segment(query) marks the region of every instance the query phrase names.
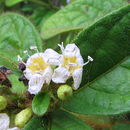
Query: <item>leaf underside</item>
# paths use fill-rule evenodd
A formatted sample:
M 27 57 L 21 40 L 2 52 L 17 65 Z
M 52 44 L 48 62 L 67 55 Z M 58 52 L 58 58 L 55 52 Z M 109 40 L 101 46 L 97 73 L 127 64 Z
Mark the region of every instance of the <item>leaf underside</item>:
M 45 22 L 42 26 L 41 33 L 42 38 L 44 39 L 48 39 L 58 34 L 65 32 L 71 31 L 80 30 L 89 25 L 93 23 L 105 15 L 110 12 L 127 4 L 128 3 L 127 0 L 78 0 L 70 4 L 53 15 L 48 19 Z

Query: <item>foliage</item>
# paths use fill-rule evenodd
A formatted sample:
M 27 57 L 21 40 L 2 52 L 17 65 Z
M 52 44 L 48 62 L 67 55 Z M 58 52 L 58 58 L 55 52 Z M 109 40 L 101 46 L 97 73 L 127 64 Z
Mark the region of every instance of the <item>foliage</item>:
M 23 128 L 25 130 L 68 130 L 77 130 L 108 129 L 118 130 L 119 129 L 125 130 L 129 129 L 129 125 L 125 123 L 129 123 L 130 99 L 130 32 L 130 6 L 128 0 L 73 0 L 69 2 L 65 0 L 0 0 L 0 66 L 4 66 L 11 70 L 11 74 L 7 75 L 0 70 L 0 75 L 4 76 L 5 80 L 10 80 L 12 88 L 3 85 L 0 78 L 0 96 L 4 96 L 8 95 L 9 100 L 6 109 L 0 112 L 11 113 L 14 108 L 13 116 L 27 107 L 32 108 L 33 116 Z M 89 55 L 95 60 L 91 63 L 83 67 L 83 78 L 79 89 L 73 92 L 73 95 L 64 101 L 58 100 L 57 91 L 60 85 L 57 85 L 51 82 L 51 84 L 46 86 L 44 84 L 42 91 L 36 95 L 32 95 L 27 92 L 27 85 L 18 79 L 24 74 L 19 68 L 19 64 L 17 60 L 17 55 L 22 56 L 25 62 L 29 57 L 23 53 L 27 49 L 30 56 L 36 52 L 30 50 L 30 46 L 37 46 L 40 53 L 47 48 L 52 48 L 59 52 L 58 44 L 62 42 L 66 45 L 69 43 L 75 43 L 79 48 L 85 63 Z M 123 114 L 129 119 L 120 120 L 119 116 Z M 67 81 L 68 86 L 72 83 L 71 79 Z M 14 126 L 13 122 L 10 126 Z
M 48 94 L 46 93 L 39 93 L 39 94 L 35 96 L 32 102 L 32 109 L 35 114 L 40 115 L 40 116 L 45 114 L 47 110 L 50 103 L 50 98 Z
M 43 38 L 46 39 L 47 39 L 60 33 L 69 31 L 73 30 L 72 31 L 78 30 L 90 25 L 109 12 L 113 11 L 114 9 L 118 8 L 122 5 L 125 5 L 126 3 L 126 1 L 122 0 L 111 0 L 107 1 L 101 0 L 96 1 L 88 0 L 78 0 L 73 3 L 67 6 L 63 9 L 59 11 L 48 19 L 44 24 L 43 24 L 41 33 Z M 58 22 L 59 21 L 61 22 Z
M 129 18 L 130 6 L 128 6 L 104 18 L 88 28 L 81 32 L 77 38 L 74 42 L 78 44 L 81 50 L 84 57 L 87 57 L 87 55 L 93 55 L 95 62 L 92 63 L 91 68 L 86 66 L 84 70 L 89 71 L 89 79 L 87 75 L 87 74 L 84 73 L 82 84 L 84 88 L 79 89 L 68 103 L 65 103 L 65 107 L 66 109 L 77 113 L 86 114 L 91 114 L 110 115 L 123 113 L 129 111 L 130 104 L 129 103 L 129 90 L 130 92 L 129 83 L 129 75 L 130 77 L 129 68 L 129 56 L 130 52 L 129 43 L 129 37 L 130 33 L 129 28 Z M 86 48 L 88 48 L 87 52 L 86 53 Z

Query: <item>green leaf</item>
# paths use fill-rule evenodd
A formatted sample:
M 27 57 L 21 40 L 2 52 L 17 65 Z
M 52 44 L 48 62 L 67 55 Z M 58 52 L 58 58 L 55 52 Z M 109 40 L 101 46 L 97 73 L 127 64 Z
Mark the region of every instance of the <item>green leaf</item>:
M 51 130 L 92 130 L 92 128 L 91 128 L 86 124 L 82 121 L 74 116 L 69 114 L 69 113 L 61 111 L 58 111 L 54 113 L 52 117 L 52 119 Z
M 6 0 L 5 2 L 6 6 L 12 6 L 25 0 Z
M 89 56 L 93 57 L 94 61 L 88 65 L 84 66 L 84 72 L 82 84 L 81 87 L 90 81 L 96 80 L 94 79 L 106 72 L 112 68 L 119 63 L 130 54 L 130 44 L 129 40 L 130 40 L 129 34 L 130 36 L 129 23 L 129 13 L 130 9 L 129 5 L 117 11 L 112 14 L 107 16 L 97 22 L 88 28 L 81 32 L 73 42 L 76 43 L 80 50 L 85 62 L 88 60 L 88 56 Z
M 112 129 L 113 130 L 129 130 L 130 128 L 130 124 L 117 124 L 113 126 Z
M 40 6 L 34 3 L 28 3 L 30 4 L 25 4 L 21 9 L 21 10 L 24 14 L 28 13 L 31 14 L 27 17 L 29 17 L 30 20 L 31 18 L 32 23 L 36 26 L 37 26 L 38 29 L 40 29 L 41 23 L 43 24 L 50 16 L 56 12 L 56 11 L 45 8 L 42 6 Z
M 56 35 L 60 33 L 76 30 L 82 29 L 83 28 L 93 23 L 98 19 L 102 17 L 108 13 L 122 6 L 127 4 L 128 3 L 127 0 L 79 0 L 74 2 L 73 2 L 53 15 L 47 20 L 46 21 L 43 25 L 41 30 L 41 34 L 43 39 L 47 39 Z
M 46 113 L 50 103 L 50 95 L 49 97 L 48 93 L 40 93 L 38 94 L 34 97 L 34 98 L 32 102 L 32 109 L 34 113 L 40 116 L 44 115 Z
M 107 115 L 111 115 L 118 114 L 130 111 L 130 56 L 130 25 L 129 27 L 130 19 L 130 5 L 129 5 L 116 12 L 115 12 L 108 16 L 102 19 L 93 25 L 86 29 L 79 35 L 75 41 L 80 47 L 83 57 L 87 60 L 88 54 L 94 58 L 94 62 L 89 66 L 84 68 L 83 83 L 84 87 L 83 87 L 76 92 L 73 97 L 64 104 L 64 108 L 70 111 L 81 114 L 90 114 Z M 88 76 L 91 82 L 87 84 L 88 80 Z M 88 69 L 89 73 L 85 73 Z
M 18 66 L 16 62 L 15 62 L 10 58 L 14 58 L 15 57 L 11 57 L 12 53 L 13 52 L 10 52 L 4 51 L 0 49 L 0 66 L 4 66 L 11 69 L 11 70 L 17 74 L 19 73 L 19 69 L 18 71 L 17 66 Z M 14 53 L 15 55 L 15 52 Z M 16 55 L 17 57 L 17 54 Z
M 36 45 L 41 52 L 42 48 L 41 40 L 38 33 L 33 26 L 27 19 L 20 15 L 13 13 L 8 13 L 1 16 L 0 17 L 0 53 L 1 58 L 0 63 L 0 65 L 3 65 L 12 69 L 12 68 L 16 70 L 17 70 L 17 55 L 21 55 L 24 59 L 26 56 L 22 54 L 24 50 L 28 50 L 31 45 Z M 33 52 L 29 51 L 30 54 Z
M 104 128 L 110 128 L 111 126 L 111 118 L 108 116 L 93 115 L 84 115 L 73 113 L 72 112 L 70 113 L 82 120 L 88 124 L 92 126 Z
M 11 90 L 12 92 L 20 95 L 24 94 L 24 92 L 25 92 L 27 87 L 22 83 L 24 82 L 20 82 L 18 79 L 19 77 L 14 74 L 12 74 L 8 76 L 8 78 L 11 82 L 12 86 Z
M 47 125 L 46 119 L 42 117 L 34 117 L 24 126 L 23 130 L 47 130 L 46 126 L 47 128 L 46 124 Z

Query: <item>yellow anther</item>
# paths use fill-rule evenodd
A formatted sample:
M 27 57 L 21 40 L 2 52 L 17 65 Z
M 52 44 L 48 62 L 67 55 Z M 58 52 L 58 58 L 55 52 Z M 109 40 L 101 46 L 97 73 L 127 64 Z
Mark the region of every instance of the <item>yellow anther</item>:
M 62 67 L 64 67 L 68 69 L 68 71 L 72 74 L 74 71 L 75 70 L 81 67 L 80 65 L 79 67 L 76 56 L 70 57 L 68 57 L 64 56 L 64 59 Z
M 33 72 L 37 71 L 41 71 L 45 70 L 48 66 L 45 62 L 43 58 L 41 57 L 36 58 L 30 59 L 32 60 L 32 64 L 28 65 L 27 68 L 28 68 Z

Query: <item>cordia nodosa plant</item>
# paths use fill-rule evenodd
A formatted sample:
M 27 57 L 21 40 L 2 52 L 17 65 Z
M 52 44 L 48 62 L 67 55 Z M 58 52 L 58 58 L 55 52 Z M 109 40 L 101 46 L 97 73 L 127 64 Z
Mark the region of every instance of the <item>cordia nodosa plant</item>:
M 130 9 L 129 0 L 1 0 L 0 3 L 0 130 L 99 130 L 130 130 L 130 70 Z

